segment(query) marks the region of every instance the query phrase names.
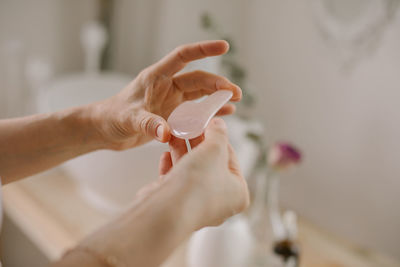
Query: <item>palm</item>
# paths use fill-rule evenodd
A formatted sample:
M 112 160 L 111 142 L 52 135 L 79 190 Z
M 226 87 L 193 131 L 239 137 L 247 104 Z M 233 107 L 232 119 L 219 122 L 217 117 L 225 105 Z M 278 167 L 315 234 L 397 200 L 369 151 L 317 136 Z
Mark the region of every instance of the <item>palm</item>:
M 184 101 L 187 100 L 183 92 L 177 88 L 173 81 L 173 78 L 167 77 L 163 79 L 158 79 L 150 88 L 146 88 L 145 98 L 144 99 L 145 109 L 150 112 L 158 115 L 166 119 L 167 119 L 172 111 L 180 104 Z
M 188 62 L 210 56 L 214 56 L 224 54 L 228 49 L 227 43 L 223 41 L 210 41 L 201 43 L 186 45 L 178 48 L 156 63 L 142 71 L 130 85 L 118 94 L 111 105 L 115 107 L 115 113 L 104 115 L 111 118 L 111 125 L 105 134 L 110 137 L 115 145 L 115 149 L 123 149 L 133 147 L 144 143 L 154 138 L 162 142 L 167 142 L 170 138 L 170 130 L 166 121 L 171 112 L 182 102 L 188 100 L 196 99 L 214 92 L 220 89 L 231 90 L 233 93 L 232 101 L 238 101 L 241 97 L 241 91 L 239 87 L 233 84 L 223 77 L 213 74 L 201 71 L 195 71 L 181 74 L 177 74 Z M 220 111 L 220 115 L 231 114 L 234 110 L 233 104 L 227 104 Z M 161 135 L 157 130 L 161 125 L 163 129 Z

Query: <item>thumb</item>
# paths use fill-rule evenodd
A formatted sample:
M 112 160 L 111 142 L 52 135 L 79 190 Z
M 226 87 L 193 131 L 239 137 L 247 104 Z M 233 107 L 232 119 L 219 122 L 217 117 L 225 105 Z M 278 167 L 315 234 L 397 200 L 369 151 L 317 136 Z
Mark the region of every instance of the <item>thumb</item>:
M 227 148 L 228 140 L 227 131 L 225 123 L 221 118 L 213 118 L 205 129 L 203 145 L 201 145 L 202 150 L 206 150 L 209 156 L 214 155 L 221 159 L 227 159 L 228 152 Z
M 162 117 L 150 112 L 144 111 L 138 117 L 137 121 L 138 125 L 139 131 L 144 135 L 158 140 L 159 141 L 164 143 L 169 141 L 170 137 L 170 131 L 168 123 Z
M 206 129 L 204 134 L 205 136 L 205 141 L 206 143 L 211 142 L 215 142 L 224 145 L 227 143 L 228 139 L 227 134 L 227 130 L 225 122 L 220 118 L 213 118 L 208 125 Z

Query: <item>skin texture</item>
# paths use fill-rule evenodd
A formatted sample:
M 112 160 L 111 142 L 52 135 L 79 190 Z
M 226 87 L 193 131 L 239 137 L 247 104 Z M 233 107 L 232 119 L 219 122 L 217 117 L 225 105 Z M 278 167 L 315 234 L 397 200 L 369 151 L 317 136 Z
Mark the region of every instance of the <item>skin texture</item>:
M 184 68 L 188 62 L 210 56 L 220 55 L 226 53 L 230 46 L 224 41 L 213 41 L 187 45 L 179 47 L 155 64 L 142 71 L 135 80 L 114 97 L 103 102 L 99 106 L 98 118 L 103 121 L 101 131 L 104 135 L 104 139 L 108 141 L 108 145 L 115 149 L 123 149 L 137 146 L 155 138 L 162 142 L 167 142 L 170 138 L 170 130 L 166 120 L 172 111 L 183 101 L 196 99 L 220 89 L 227 89 L 233 92 L 232 101 L 239 101 L 241 97 L 241 91 L 239 87 L 233 84 L 223 77 L 201 71 L 197 71 L 181 74 L 175 74 Z M 227 104 L 220 111 L 220 115 L 231 114 L 234 110 L 233 104 Z M 114 117 L 119 118 L 117 122 Z
M 207 41 L 180 46 L 159 61 L 144 70 L 128 85 L 118 94 L 108 99 L 85 106 L 70 109 L 48 114 L 40 114 L 22 118 L 0 120 L 0 175 L 4 184 L 23 178 L 48 169 L 77 156 L 100 149 L 124 150 L 143 144 L 155 138 L 161 142 L 167 142 L 171 139 L 170 131 L 166 120 L 174 108 L 184 101 L 198 98 L 220 89 L 231 90 L 233 94 L 232 101 L 239 101 L 241 97 L 241 89 L 224 78 L 214 74 L 198 71 L 181 74 L 177 74 L 188 62 L 206 57 L 221 55 L 227 52 L 229 47 L 226 41 Z M 231 104 L 226 104 L 219 112 L 219 116 L 233 113 L 235 107 Z
M 74 266 L 139 266 L 146 267 L 159 266 L 177 246 L 195 230 L 207 226 L 220 224 L 227 218 L 241 211 L 247 207 L 249 200 L 247 185 L 240 172 L 234 152 L 228 141 L 225 124 L 221 119 L 213 119 L 204 135 L 191 141 L 193 150 L 187 155 L 184 141 L 172 137 L 166 120 L 174 108 L 185 100 L 192 100 L 220 89 L 231 90 L 233 94 L 232 101 L 239 101 L 241 97 L 241 89 L 229 82 L 226 78 L 212 74 L 198 71 L 182 74 L 177 74 L 188 62 L 209 56 L 217 56 L 227 52 L 228 44 L 224 41 L 208 41 L 179 47 L 158 62 L 141 72 L 130 84 L 114 97 L 92 104 L 48 114 L 40 114 L 27 117 L 0 121 L 0 175 L 4 184 L 20 179 L 50 168 L 79 155 L 100 149 L 122 150 L 140 145 L 155 138 L 161 142 L 169 142 L 170 151 L 162 155 L 160 162 L 160 177 L 137 194 L 131 208 L 124 214 L 90 236 L 69 253 L 52 265 L 57 267 Z M 219 111 L 219 115 L 234 113 L 234 106 L 228 103 Z
M 145 187 L 136 195 L 134 204 L 129 211 L 86 239 L 76 250 L 68 254 L 59 262 L 53 265 L 57 267 L 66 266 L 77 266 L 85 257 L 85 261 L 93 260 L 88 266 L 101 266 L 97 257 L 92 255 L 100 255 L 104 258 L 112 259 L 121 266 L 141 266 L 148 267 L 159 266 L 181 242 L 188 238 L 193 231 L 206 226 L 213 226 L 221 224 L 227 218 L 245 209 L 249 202 L 249 197 L 246 183 L 240 171 L 235 154 L 228 141 L 225 124 L 221 119 L 214 119 L 207 128 L 202 141 L 188 154 L 183 149 L 185 145 L 181 140 L 175 139 L 170 142 L 171 151 L 162 155 L 160 162 L 160 175 L 159 179 Z M 89 248 L 92 253 L 82 253 Z

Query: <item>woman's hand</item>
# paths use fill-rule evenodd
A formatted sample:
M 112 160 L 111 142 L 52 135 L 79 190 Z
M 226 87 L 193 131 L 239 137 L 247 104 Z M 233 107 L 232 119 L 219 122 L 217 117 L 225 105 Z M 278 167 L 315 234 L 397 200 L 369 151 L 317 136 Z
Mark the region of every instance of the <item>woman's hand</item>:
M 106 147 L 118 150 L 130 148 L 144 143 L 154 138 L 162 142 L 168 142 L 170 138 L 170 130 L 166 120 L 171 112 L 183 101 L 196 99 L 220 89 L 233 91 L 232 101 L 239 101 L 241 97 L 241 91 L 239 87 L 230 82 L 226 78 L 213 74 L 201 71 L 196 71 L 180 74 L 175 74 L 181 70 L 191 61 L 211 56 L 223 55 L 229 48 L 227 41 L 206 41 L 182 46 L 177 48 L 158 62 L 142 71 L 131 83 L 118 94 L 111 98 L 93 105 L 94 120 L 99 133 L 103 137 Z M 219 112 L 219 116 L 234 113 L 234 105 L 227 104 Z
M 130 209 L 124 214 L 84 240 L 80 245 L 62 258 L 54 267 L 75 266 L 86 263 L 86 266 L 97 266 L 101 263 L 111 262 L 115 265 L 152 267 L 159 266 L 171 253 L 177 246 L 189 237 L 194 230 L 207 226 L 220 224 L 227 218 L 243 210 L 248 206 L 249 200 L 247 185 L 241 174 L 235 154 L 228 140 L 225 125 L 222 119 L 213 119 L 207 128 L 204 135 L 192 141 L 193 150 L 187 154 L 184 141 L 172 137 L 170 142 L 171 152 L 167 152 L 162 155 L 160 163 L 160 178 L 140 191 L 136 196 L 135 201 Z
M 177 183 L 185 185 L 182 191 L 187 197 L 186 201 L 187 205 L 183 216 L 197 229 L 206 226 L 220 225 L 225 219 L 244 210 L 249 205 L 249 196 L 247 184 L 241 173 L 235 153 L 228 140 L 225 123 L 222 119 L 214 118 L 210 123 L 206 130 L 204 135 L 191 141 L 192 151 L 188 154 L 184 140 L 172 137 L 170 144 L 171 152 L 167 152 L 162 155 L 159 167 L 162 181 L 170 179 Z
M 58 267 L 83 265 L 88 266 L 96 266 L 111 262 L 115 265 L 152 267 L 159 266 L 171 253 L 176 247 L 190 236 L 193 231 L 206 226 L 219 225 L 227 218 L 245 209 L 249 203 L 249 195 L 246 182 L 241 174 L 235 154 L 228 140 L 224 120 L 216 118 L 212 120 L 206 129 L 204 136 L 191 141 L 193 149 L 190 153 L 186 153 L 186 148 L 183 140 L 172 138 L 170 142 L 171 151 L 163 154 L 160 161 L 160 176 L 156 181 L 142 189 L 136 196 L 131 208 L 124 214 L 90 236 L 53 266 Z
M 224 78 L 210 73 L 198 71 L 182 74 L 175 74 L 180 70 L 190 61 L 210 56 L 215 56 L 223 54 L 228 50 L 228 44 L 224 41 L 208 41 L 199 43 L 181 46 L 155 64 L 144 70 L 124 89 L 119 94 L 103 101 L 79 107 L 75 107 L 52 113 L 34 115 L 22 118 L 0 120 L 0 174 L 4 183 L 8 183 L 48 169 L 74 157 L 100 149 L 110 149 L 119 150 L 134 147 L 155 138 L 162 142 L 167 142 L 170 138 L 170 130 L 165 120 L 174 108 L 183 101 L 197 98 L 220 89 L 225 89 L 233 91 L 232 101 L 238 101 L 241 97 L 241 89 Z M 232 113 L 234 108 L 233 104 L 227 104 L 220 110 L 219 115 Z

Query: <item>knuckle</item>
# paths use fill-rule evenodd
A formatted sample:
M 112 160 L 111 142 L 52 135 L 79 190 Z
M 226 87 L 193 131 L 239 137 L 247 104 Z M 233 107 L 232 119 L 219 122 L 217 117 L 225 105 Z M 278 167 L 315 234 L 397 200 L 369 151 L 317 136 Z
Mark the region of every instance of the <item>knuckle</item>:
M 151 81 L 154 79 L 154 75 L 152 70 L 149 67 L 145 69 L 140 72 L 138 76 L 140 79 L 141 80 L 146 83 L 146 82 Z
M 186 45 L 180 45 L 176 47 L 174 51 L 177 52 L 178 52 L 182 51 L 186 49 Z
M 188 61 L 185 56 L 186 46 L 184 45 L 182 45 L 175 48 L 174 52 L 179 59 L 183 62 L 186 63 Z
M 168 78 L 168 77 L 164 75 L 159 73 L 155 70 L 149 67 L 141 72 L 138 76 L 140 81 L 142 85 L 144 85 L 146 89 L 153 88 L 159 88 L 164 85 L 165 87 L 165 82 Z
M 153 129 L 155 129 L 157 122 L 154 118 L 150 117 L 144 117 L 140 122 L 140 129 L 148 135 L 152 136 L 156 133 L 153 133 Z
M 227 85 L 232 84 L 230 80 L 225 77 L 221 76 L 219 76 L 218 79 L 219 83 L 218 81 L 219 85 Z M 217 83 L 216 86 L 217 88 Z
M 202 44 L 200 42 L 198 45 L 198 48 L 203 57 L 207 56 L 207 54 Z

